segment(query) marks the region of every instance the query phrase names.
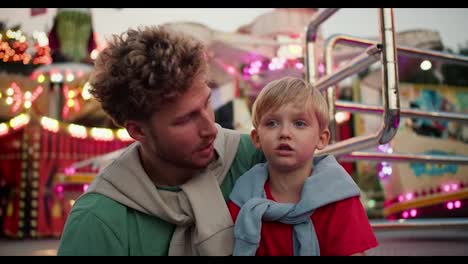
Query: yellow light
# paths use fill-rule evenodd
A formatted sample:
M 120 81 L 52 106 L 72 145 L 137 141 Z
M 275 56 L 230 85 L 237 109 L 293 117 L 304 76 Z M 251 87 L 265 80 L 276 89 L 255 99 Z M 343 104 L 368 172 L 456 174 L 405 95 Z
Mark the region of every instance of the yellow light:
M 426 71 L 432 68 L 432 64 L 429 60 L 425 60 L 421 62 L 420 67 L 423 71 Z
M 46 117 L 42 117 L 40 122 L 43 128 L 47 130 L 55 133 L 58 132 L 59 128 L 59 123 L 57 120 L 50 118 Z
M 14 38 L 15 36 L 15 32 L 11 30 L 8 30 L 6 33 L 7 37 L 10 38 Z
M 75 201 L 75 199 L 74 201 L 73 199 L 69 201 L 70 206 L 72 207 L 74 205 Z
M 72 82 L 74 80 L 74 76 L 73 73 L 67 73 L 66 75 L 66 79 L 68 82 Z
M 74 90 L 70 90 L 69 92 L 68 90 L 68 98 L 74 98 L 75 96 L 76 95 Z
M 45 80 L 45 75 L 44 74 L 40 74 L 37 79 L 38 84 L 39 83 L 43 83 Z
M 295 56 L 297 56 L 302 55 L 302 47 L 299 45 L 289 45 L 289 51 Z
M 30 91 L 26 91 L 24 94 L 25 101 L 26 100 L 30 100 L 32 95 Z
M 63 78 L 63 75 L 60 73 L 52 73 L 51 77 L 51 81 L 54 82 L 62 82 Z
M 7 105 L 11 105 L 13 102 L 13 98 L 11 97 L 7 97 L 5 100 Z
M 6 92 L 8 96 L 11 96 L 15 93 L 14 92 L 13 88 L 9 87 L 9 89 L 8 87 Z
M 89 100 L 92 96 L 89 91 L 90 87 L 91 89 L 91 84 L 90 86 L 89 82 L 86 82 L 83 87 L 82 90 L 81 95 L 84 100 Z
M 31 101 L 25 101 L 24 104 L 24 108 L 29 109 L 30 108 L 32 104 Z
M 68 126 L 68 130 L 72 137 L 81 138 L 86 138 L 87 136 L 87 134 L 86 127 L 79 125 L 71 124 Z
M 337 124 L 340 124 L 344 122 L 349 121 L 349 120 L 351 116 L 352 115 L 348 112 L 340 112 L 342 111 L 335 113 L 335 119 Z
M 26 114 L 23 113 L 11 119 L 9 122 L 10 127 L 11 127 L 15 130 L 22 127 L 27 124 L 28 124 L 30 120 L 30 116 Z
M 91 136 L 95 139 L 97 140 L 110 141 L 114 139 L 114 136 L 111 129 L 101 128 L 91 128 Z
M 8 125 L 5 123 L 0 123 L 0 136 L 7 134 L 9 130 Z
M 134 139 L 130 137 L 126 129 L 118 129 L 117 131 L 117 135 L 120 140 L 125 141 L 131 141 Z
M 68 99 L 67 101 L 67 105 L 69 108 L 73 108 L 75 104 L 74 100 L 72 99 Z
M 97 57 L 99 53 L 100 52 L 96 49 L 93 49 L 93 50 L 90 55 L 90 58 L 93 60 L 95 60 Z

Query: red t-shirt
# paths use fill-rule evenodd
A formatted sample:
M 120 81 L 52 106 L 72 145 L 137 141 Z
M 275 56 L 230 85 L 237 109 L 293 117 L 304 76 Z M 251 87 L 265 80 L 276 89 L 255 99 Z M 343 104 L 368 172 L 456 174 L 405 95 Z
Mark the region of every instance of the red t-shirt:
M 321 256 L 338 256 L 351 255 L 356 253 L 363 252 L 378 245 L 378 243 L 368 220 L 367 216 L 358 196 L 356 196 L 323 206 L 315 210 L 311 217 L 319 243 Z M 260 245 L 256 253 L 257 256 L 293 256 L 293 226 L 279 222 L 262 221 Z M 228 207 L 234 222 L 235 222 L 240 209 L 234 202 L 228 201 Z M 268 199 L 275 201 L 271 194 L 269 183 L 267 181 L 264 188 Z

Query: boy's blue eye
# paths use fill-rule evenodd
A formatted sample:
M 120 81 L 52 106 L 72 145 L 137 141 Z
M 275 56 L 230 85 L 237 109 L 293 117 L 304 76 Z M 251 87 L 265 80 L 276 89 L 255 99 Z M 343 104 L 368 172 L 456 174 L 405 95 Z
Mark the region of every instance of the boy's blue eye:
M 296 121 L 294 123 L 295 126 L 301 128 L 306 126 L 306 123 L 304 121 L 300 120 Z
M 272 128 L 272 127 L 276 127 L 278 124 L 279 123 L 275 120 L 270 120 L 266 122 L 266 126 Z

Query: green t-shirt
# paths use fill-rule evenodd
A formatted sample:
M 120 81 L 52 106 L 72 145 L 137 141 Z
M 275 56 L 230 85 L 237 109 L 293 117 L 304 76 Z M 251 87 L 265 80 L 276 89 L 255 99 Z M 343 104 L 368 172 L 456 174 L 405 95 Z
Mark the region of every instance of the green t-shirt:
M 119 203 L 103 195 L 95 193 L 89 193 L 78 199 L 68 216 L 62 235 L 57 255 L 167 255 L 171 238 L 176 226 L 156 217 L 143 213 Z M 226 201 L 237 179 L 257 163 L 265 162 L 264 155 L 254 147 L 248 135 L 241 135 L 235 158 L 221 186 L 221 190 Z

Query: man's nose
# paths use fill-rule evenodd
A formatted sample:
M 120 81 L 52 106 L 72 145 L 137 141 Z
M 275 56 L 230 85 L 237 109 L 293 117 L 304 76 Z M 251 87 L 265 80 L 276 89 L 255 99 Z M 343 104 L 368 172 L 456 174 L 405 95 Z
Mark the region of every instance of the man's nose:
M 216 136 L 217 132 L 217 129 L 214 122 L 214 114 L 211 110 L 206 110 L 202 112 L 201 116 L 202 122 L 201 121 L 200 135 L 203 137 L 212 137 Z

